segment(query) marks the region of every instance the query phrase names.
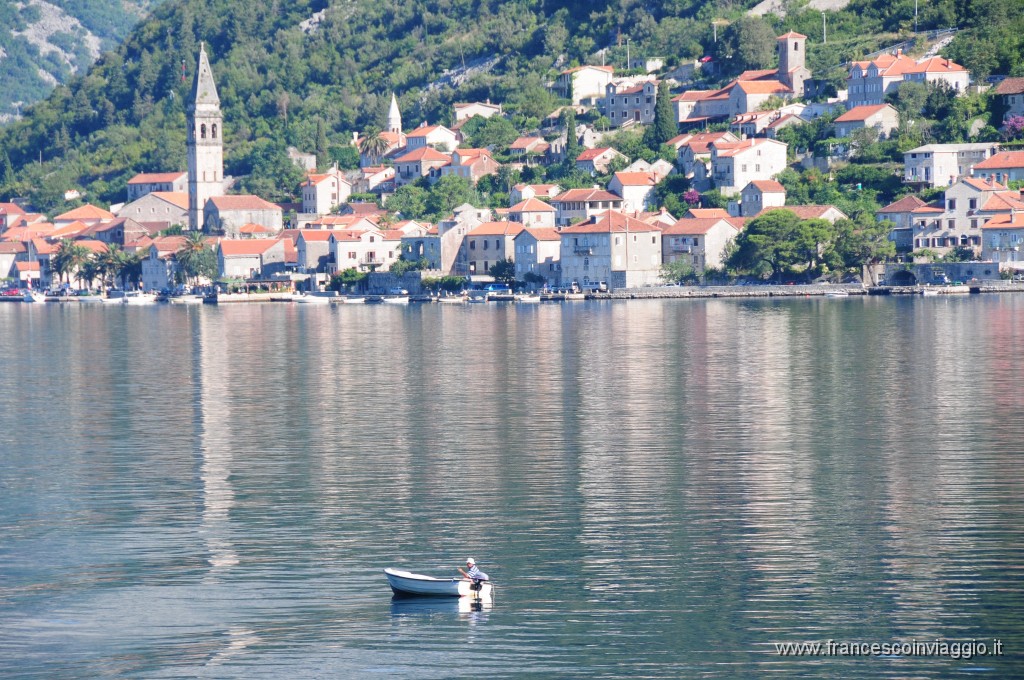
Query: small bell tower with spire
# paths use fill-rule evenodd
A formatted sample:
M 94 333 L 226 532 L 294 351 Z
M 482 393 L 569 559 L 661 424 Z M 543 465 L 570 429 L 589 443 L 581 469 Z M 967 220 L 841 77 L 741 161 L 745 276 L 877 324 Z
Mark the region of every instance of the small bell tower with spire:
M 187 114 L 189 127 L 187 144 L 188 168 L 189 229 L 202 230 L 204 226 L 204 208 L 208 198 L 223 195 L 223 169 L 222 116 L 219 97 L 205 50 L 205 44 L 201 44 L 197 67 Z
M 393 92 L 388 117 L 388 131 L 402 135 L 402 121 L 399 108 L 395 94 Z

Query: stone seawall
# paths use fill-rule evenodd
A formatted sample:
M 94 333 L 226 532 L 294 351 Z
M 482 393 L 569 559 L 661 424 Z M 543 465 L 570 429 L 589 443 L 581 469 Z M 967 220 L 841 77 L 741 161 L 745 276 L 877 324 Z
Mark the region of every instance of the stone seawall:
M 845 294 L 849 296 L 878 295 L 949 295 L 979 293 L 1024 292 L 1024 282 L 996 281 L 985 281 L 959 286 L 922 286 L 900 287 L 885 286 L 865 288 L 857 284 L 803 285 L 704 286 L 672 286 L 626 289 L 603 293 L 589 293 L 586 299 L 612 299 L 616 300 L 635 299 L 712 298 L 825 297 Z

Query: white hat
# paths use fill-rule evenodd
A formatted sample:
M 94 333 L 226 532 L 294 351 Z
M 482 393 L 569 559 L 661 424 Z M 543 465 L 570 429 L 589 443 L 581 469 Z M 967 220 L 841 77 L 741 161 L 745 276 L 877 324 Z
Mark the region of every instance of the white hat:
M 466 561 L 467 564 L 471 565 L 475 564 L 475 560 L 471 557 L 468 557 Z

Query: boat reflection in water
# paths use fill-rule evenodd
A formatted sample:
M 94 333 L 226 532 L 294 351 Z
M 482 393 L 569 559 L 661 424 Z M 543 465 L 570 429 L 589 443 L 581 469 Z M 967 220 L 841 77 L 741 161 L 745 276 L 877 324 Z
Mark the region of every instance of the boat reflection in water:
M 391 614 L 394 619 L 425 617 L 429 618 L 436 615 L 459 614 L 461 618 L 465 618 L 472 622 L 481 622 L 486 620 L 488 611 L 493 607 L 493 599 L 484 600 L 467 597 L 451 598 L 422 597 L 418 596 L 394 595 L 391 601 Z

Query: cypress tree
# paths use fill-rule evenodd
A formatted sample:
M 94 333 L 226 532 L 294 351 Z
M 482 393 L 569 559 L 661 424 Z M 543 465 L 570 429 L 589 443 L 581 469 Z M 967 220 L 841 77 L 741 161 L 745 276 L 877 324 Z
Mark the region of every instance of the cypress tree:
M 328 163 L 328 141 L 324 123 L 322 118 L 318 117 L 316 126 L 315 151 L 317 158 L 317 163 L 320 168 L 325 168 Z
M 568 107 L 562 110 L 562 121 L 565 128 L 567 137 L 565 151 L 565 161 L 573 165 L 581 152 L 578 138 L 576 134 L 576 122 L 575 109 L 572 107 Z
M 15 179 L 14 169 L 7 151 L 4 148 L 0 153 L 2 153 L 2 162 L 0 162 L 0 186 L 6 187 L 14 183 Z
M 678 125 L 673 112 L 668 84 L 662 80 L 658 87 L 657 99 L 655 109 L 655 116 L 652 135 L 652 147 L 657 152 L 661 146 L 677 135 Z

